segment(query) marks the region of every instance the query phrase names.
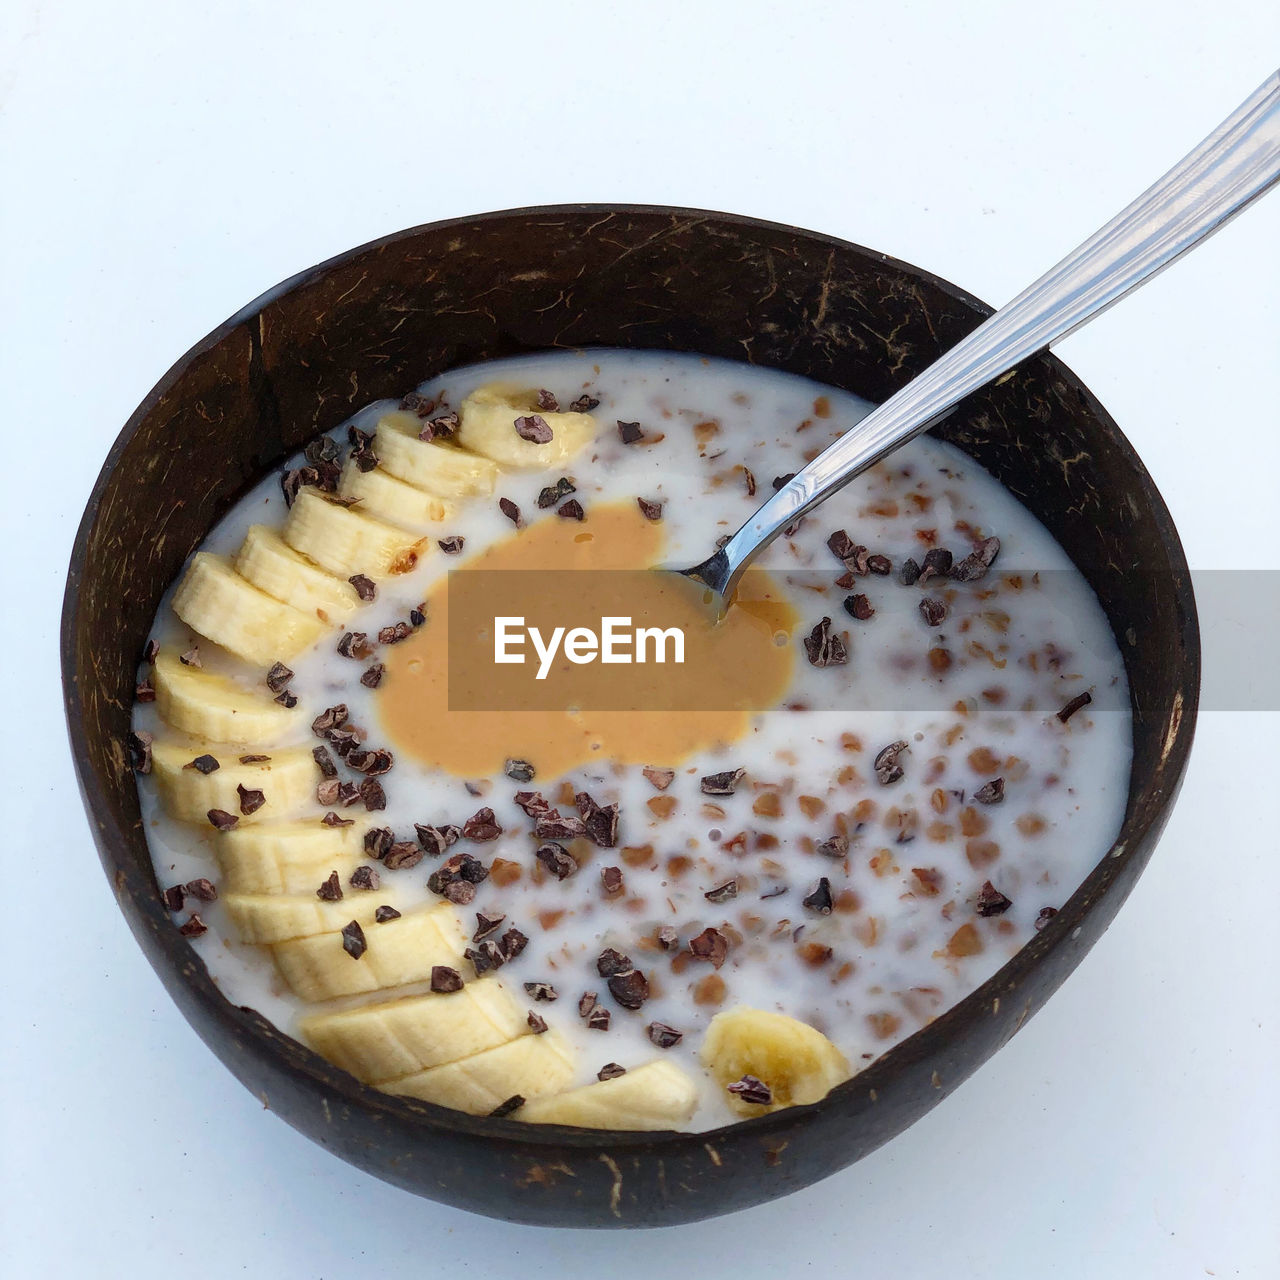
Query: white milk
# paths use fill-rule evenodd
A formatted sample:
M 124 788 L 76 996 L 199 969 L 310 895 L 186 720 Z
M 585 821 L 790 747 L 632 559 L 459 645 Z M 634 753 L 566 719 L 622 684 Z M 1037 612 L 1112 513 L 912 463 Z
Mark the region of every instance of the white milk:
M 484 804 L 493 809 L 505 833 L 491 844 L 458 843 L 451 851 L 521 862 L 527 874 L 512 888 L 486 881 L 465 913 L 502 911 L 531 941 L 501 975 L 519 993 L 522 982 L 552 982 L 560 999 L 531 1006 L 580 1046 L 580 1084 L 608 1061 L 631 1067 L 660 1055 L 643 1030 L 656 1019 L 685 1033 L 669 1054 L 705 1082 L 694 1129 L 712 1128 L 733 1118 L 696 1060 L 702 1032 L 716 1010 L 742 1004 L 783 1011 L 819 1026 L 859 1069 L 972 991 L 1032 937 L 1040 910 L 1061 905 L 1110 846 L 1121 823 L 1128 783 L 1131 725 L 1122 661 L 1098 601 L 1045 528 L 978 466 L 949 446 L 921 438 L 846 488 L 761 556 L 800 615 L 794 685 L 786 701 L 806 709 L 768 712 L 729 750 L 684 761 L 666 795 L 677 801 L 671 818 L 659 821 L 646 805 L 658 793 L 638 769 L 602 761 L 568 775 L 575 789 L 621 806 L 619 849 L 592 849 L 577 876 L 532 884 L 533 826 L 511 799 L 519 789 L 539 789 L 556 805 L 561 778 L 473 780 L 485 794 L 470 795 L 463 781 L 420 767 L 381 730 L 377 695 L 357 682 L 366 665 L 336 655 L 337 632 L 291 663 L 304 729 L 325 706 L 344 701 L 372 744 L 396 750 L 385 813 L 342 812 L 412 840 L 414 823 L 461 823 Z M 664 498 L 668 562 L 694 564 L 762 502 L 774 477 L 789 473 L 869 411 L 867 402 L 791 375 L 684 355 L 599 350 L 531 356 L 453 371 L 419 389 L 456 407 L 474 385 L 502 379 L 552 389 L 563 406 L 586 389 L 600 398 L 598 443 L 568 466 L 588 518 L 595 501 Z M 513 531 L 495 499 L 512 498 L 528 520 L 557 517 L 534 501 L 554 473 L 506 474 L 493 498 L 467 500 L 432 536 L 465 535 L 463 555 L 428 554 L 413 573 L 379 582 L 378 598 L 351 623 L 370 634 L 406 616 L 438 577 Z M 265 952 L 236 943 L 219 904 L 197 904 L 210 932 L 193 943 L 226 997 L 291 1030 L 304 1006 L 282 987 Z M 173 822 L 159 811 L 151 779 L 139 779 L 145 822 L 161 887 L 219 873 L 211 848 L 218 835 Z M 976 584 L 900 585 L 897 566 L 924 553 L 918 530 L 936 530 L 938 544 L 967 555 L 974 536 L 998 535 L 1003 549 L 989 577 Z M 719 972 L 725 989 L 719 1004 L 696 1004 L 692 988 L 715 971 L 703 961 L 673 972 L 671 955 L 640 946 L 662 924 L 678 929 L 681 947 L 704 927 L 730 925 L 743 937 Z M 241 501 L 208 537 L 204 548 L 233 553 L 250 523 L 281 524 L 286 512 L 274 474 Z M 617 1006 L 594 967 L 602 946 L 628 953 L 649 976 L 655 993 L 638 1013 Z M 860 578 L 851 589 L 833 585 L 843 571 L 825 541 L 838 528 L 893 561 L 894 576 Z M 851 638 L 848 665 L 818 669 L 805 662 L 800 636 L 825 614 Z M 836 812 L 850 813 L 861 800 L 876 805 L 841 862 L 805 850 L 800 842 L 828 839 Z M 411 870 L 382 873 L 378 898 L 402 909 L 429 898 L 430 857 Z M 987 779 L 967 759 L 982 748 L 997 756 L 1007 786 L 1003 804 L 972 805 L 972 792 Z M 800 904 L 820 876 L 856 896 L 856 908 L 819 917 Z M 871 769 L 877 751 L 905 739 L 903 780 L 882 787 Z M 610 1031 L 589 1030 L 577 1014 L 578 996 L 590 989 L 613 1014 Z M 702 796 L 699 777 L 734 767 L 747 772 L 734 796 Z M 979 917 L 973 899 L 986 879 L 1013 901 L 1004 915 Z M 953 588 L 951 614 L 938 629 L 924 624 L 919 600 Z M 191 643 L 165 600 L 152 633 L 162 645 Z M 661 444 L 624 447 L 614 420 L 636 421 Z M 625 874 L 624 900 L 605 899 L 598 870 L 616 864 Z M 858 623 L 840 607 L 849 590 L 868 595 L 876 616 Z M 942 678 L 933 673 L 925 655 L 943 636 L 955 663 Z M 736 898 L 714 906 L 703 893 L 735 876 L 742 886 Z M 965 925 L 982 950 L 954 957 L 947 943 Z M 1095 700 L 1063 725 L 1054 713 L 1085 689 Z M 800 957 L 805 943 L 831 948 L 831 959 L 814 968 Z M 202 644 L 205 666 L 235 671 L 240 665 Z M 390 403 L 369 406 L 351 420 L 369 430 Z M 915 815 L 914 837 L 903 843 L 892 811 Z M 780 817 L 752 811 L 768 790 L 777 790 Z M 645 865 L 628 865 L 622 846 L 655 849 Z M 134 727 L 157 730 L 153 706 L 139 705 Z M 813 819 L 800 812 L 802 794 L 827 806 Z M 937 895 L 926 895 L 913 867 L 931 872 Z M 544 911 L 564 912 L 549 931 L 537 922 Z M 671 856 L 691 860 L 683 875 L 672 874 Z M 749 498 L 743 466 L 756 476 L 757 495 Z M 744 832 L 745 852 L 723 847 Z M 815 414 L 816 398 L 826 397 L 829 416 Z

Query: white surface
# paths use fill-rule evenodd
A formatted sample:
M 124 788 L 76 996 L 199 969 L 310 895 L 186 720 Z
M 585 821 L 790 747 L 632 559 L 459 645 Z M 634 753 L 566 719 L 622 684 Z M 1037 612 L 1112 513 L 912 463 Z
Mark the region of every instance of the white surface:
M 362 5 L 168 5 L 10 0 L 0 20 L 0 238 L 4 287 L 0 377 L 5 393 L 8 676 L 9 916 L 0 934 L 5 1003 L 0 1058 L 0 1275 L 360 1277 L 410 1269 L 472 1277 L 698 1274 L 1097 1278 L 1270 1277 L 1280 1268 L 1276 906 L 1280 893 L 1274 817 L 1257 800 L 1274 789 L 1276 714 L 1206 714 L 1182 799 L 1152 864 L 1115 924 L 1045 1011 L 951 1100 L 870 1159 L 806 1192 L 745 1215 L 634 1238 L 509 1227 L 422 1202 L 360 1175 L 292 1132 L 234 1083 L 175 1012 L 127 931 L 93 857 L 64 742 L 55 641 L 64 566 L 85 496 L 116 431 L 156 379 L 190 344 L 268 285 L 333 253 L 403 226 L 490 208 L 564 200 L 627 200 L 722 208 L 821 229 L 917 262 L 999 303 L 1126 202 L 1248 94 L 1280 61 L 1280 11 L 1264 0 L 1189 8 L 1158 0 L 1066 5 L 737 3 Z M 1196 568 L 1272 564 L 1277 463 L 1280 195 L 1272 195 L 1207 245 L 1060 350 L 1114 414 L 1162 486 Z

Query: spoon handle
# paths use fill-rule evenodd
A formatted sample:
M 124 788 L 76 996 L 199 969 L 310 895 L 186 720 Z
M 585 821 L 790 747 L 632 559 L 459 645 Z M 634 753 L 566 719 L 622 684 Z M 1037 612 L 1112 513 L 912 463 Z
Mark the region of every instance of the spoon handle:
M 1092 319 L 1213 233 L 1280 180 L 1280 75 L 1278 71 L 1175 167 L 1102 228 L 814 459 L 771 497 L 704 568 L 726 598 L 746 564 L 785 527 L 894 449 L 939 421 L 959 400 Z

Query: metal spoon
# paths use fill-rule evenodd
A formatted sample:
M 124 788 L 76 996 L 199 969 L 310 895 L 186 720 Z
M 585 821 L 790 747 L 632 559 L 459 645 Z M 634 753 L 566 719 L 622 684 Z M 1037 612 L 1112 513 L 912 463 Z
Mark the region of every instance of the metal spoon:
M 1092 319 L 1219 229 L 1280 179 L 1280 75 L 1278 71 L 1176 166 L 1100 230 L 819 455 L 782 487 L 709 559 L 681 572 L 710 586 L 723 613 L 746 566 L 782 530 L 895 449 L 941 420 L 962 399 Z

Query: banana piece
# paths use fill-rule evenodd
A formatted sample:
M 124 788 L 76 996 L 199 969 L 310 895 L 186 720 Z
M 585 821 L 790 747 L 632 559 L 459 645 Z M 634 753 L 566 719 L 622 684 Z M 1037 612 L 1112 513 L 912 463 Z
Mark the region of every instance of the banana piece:
M 406 913 L 400 918 L 363 927 L 368 949 L 357 959 L 346 951 L 340 930 L 274 944 L 272 951 L 278 969 L 289 987 L 304 1000 L 320 1001 L 428 980 L 434 965 L 447 965 L 463 971 L 466 936 L 459 912 L 450 903 Z M 375 891 L 369 895 L 376 904 L 387 901 Z
M 225 833 L 214 844 L 222 874 L 221 888 L 225 894 L 289 894 L 313 892 L 332 870 L 337 870 L 345 887 L 351 871 L 363 862 L 361 827 L 328 827 L 317 819 L 306 821 L 266 822 L 237 827 Z
M 493 492 L 500 470 L 491 460 L 448 445 L 419 440 L 420 421 L 413 413 L 394 411 L 379 418 L 372 447 L 382 469 L 390 475 L 426 493 L 442 498 L 489 495 Z
M 461 446 L 506 466 L 531 469 L 548 469 L 561 466 L 594 438 L 597 424 L 591 414 L 547 411 L 537 409 L 537 392 L 500 384 L 491 384 L 477 389 L 464 399 L 459 409 L 460 423 L 456 438 Z M 538 445 L 523 438 L 515 430 L 515 419 L 537 413 L 552 431 L 552 440 Z
M 235 572 L 227 558 L 207 552 L 196 553 L 173 598 L 172 607 L 177 616 L 198 633 L 250 663 L 266 669 L 278 660 L 288 660 L 323 636 L 326 626 L 319 620 L 270 597 Z
M 234 561 L 235 571 L 267 595 L 335 627 L 341 625 L 361 604 L 353 586 L 322 569 L 288 545 L 274 528 L 258 524 L 250 527 Z
M 768 1105 L 745 1103 L 736 1094 L 724 1093 L 731 1108 L 741 1116 L 753 1116 L 789 1106 L 816 1102 L 852 1074 L 846 1058 L 830 1040 L 808 1024 L 779 1013 L 753 1009 L 743 1006 L 719 1013 L 710 1021 L 699 1056 L 722 1089 L 750 1074 L 769 1086 L 774 1100 Z
M 516 1094 L 527 1099 L 562 1089 L 573 1076 L 575 1065 L 572 1049 L 561 1033 L 552 1029 L 540 1034 L 526 1034 L 504 1045 L 380 1085 L 385 1092 L 417 1098 L 476 1115 L 485 1115 Z
M 297 709 L 288 709 L 266 694 L 248 690 L 229 678 L 184 665 L 173 652 L 163 648 L 156 657 L 152 675 L 158 714 L 171 726 L 194 737 L 222 743 L 273 745 L 290 736 L 296 730 L 299 720 Z
M 291 508 L 282 531 L 283 540 L 296 551 L 343 579 L 359 574 L 371 575 L 376 578 L 411 571 L 426 546 L 426 540 L 325 498 L 310 487 L 300 491 Z
M 380 466 L 365 473 L 349 458 L 339 478 L 338 491 L 341 496 L 359 499 L 361 511 L 398 525 L 416 529 L 444 520 L 454 510 L 451 504 L 393 477 Z
M 488 1050 L 529 1033 L 525 1010 L 507 986 L 493 977 L 468 982 L 460 991 L 446 994 L 428 994 L 366 1005 L 338 1013 L 317 1015 L 303 1020 L 300 1029 L 304 1038 L 325 1058 L 368 1084 L 394 1080 Z
M 620 1076 L 591 1084 L 562 1093 L 535 1099 L 517 1111 L 514 1118 L 533 1124 L 557 1124 L 609 1130 L 662 1130 L 681 1129 L 688 1125 L 697 1107 L 698 1093 L 696 1082 L 675 1064 L 660 1060 L 647 1063 Z
M 339 931 L 351 920 L 357 921 L 367 932 L 373 925 L 377 906 L 387 901 L 388 895 L 383 891 L 353 890 L 338 873 L 344 889 L 344 897 L 336 901 L 323 901 L 314 892 L 335 867 L 331 867 L 319 875 L 309 894 L 245 894 L 224 892 L 220 897 L 242 941 L 247 944 L 267 945 Z
M 314 804 L 318 772 L 310 747 L 285 747 L 257 753 L 270 756 L 267 761 L 243 764 L 239 760 L 240 749 L 213 743 L 181 743 L 157 737 L 152 748 L 153 773 L 164 808 L 174 819 L 210 827 L 208 812 L 216 808 L 237 817 L 240 825 L 294 815 L 309 803 Z M 265 803 L 253 813 L 243 814 L 238 786 L 264 793 Z M 197 757 L 212 755 L 220 767 L 207 774 L 189 766 Z

